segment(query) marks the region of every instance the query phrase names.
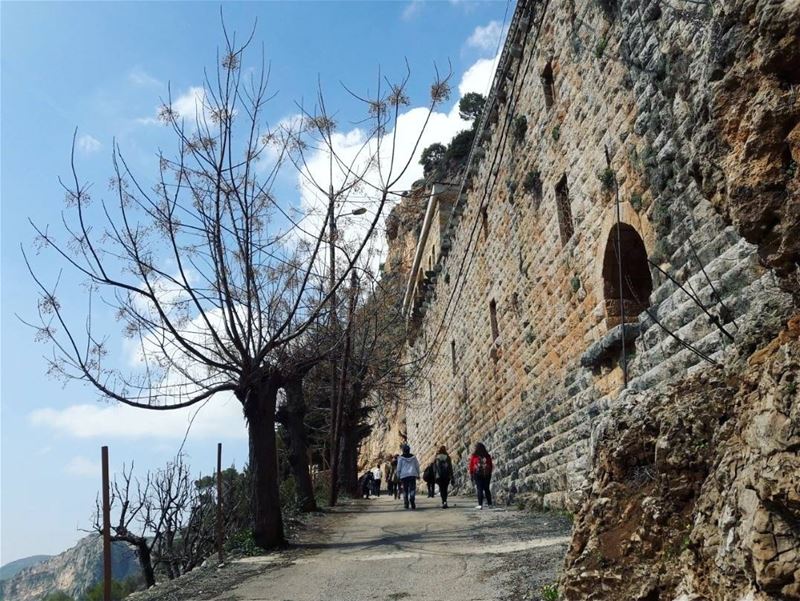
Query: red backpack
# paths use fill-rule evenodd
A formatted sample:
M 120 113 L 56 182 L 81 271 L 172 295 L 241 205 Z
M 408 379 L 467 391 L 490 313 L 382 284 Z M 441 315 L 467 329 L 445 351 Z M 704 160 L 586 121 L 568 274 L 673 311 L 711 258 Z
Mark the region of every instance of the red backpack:
M 492 471 L 492 466 L 491 461 L 489 457 L 479 457 L 478 460 L 475 471 L 476 476 L 486 477 L 491 475 Z

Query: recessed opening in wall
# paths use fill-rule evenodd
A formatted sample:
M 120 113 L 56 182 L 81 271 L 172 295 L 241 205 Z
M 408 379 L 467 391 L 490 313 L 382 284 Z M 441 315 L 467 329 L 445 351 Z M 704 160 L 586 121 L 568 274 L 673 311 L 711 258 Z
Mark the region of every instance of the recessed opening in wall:
M 608 237 L 604 254 L 603 275 L 604 296 L 608 327 L 611 328 L 621 323 L 624 308 L 624 321 L 628 323 L 637 321 L 638 317 L 649 305 L 649 298 L 653 288 L 652 279 L 647 258 L 647 252 L 641 237 L 631 225 L 624 223 L 612 227 Z M 618 240 L 617 235 L 619 231 L 619 257 L 617 251 Z
M 549 109 L 554 105 L 554 80 L 551 61 L 548 61 L 541 75 L 541 81 L 542 81 L 545 104 L 546 108 Z
M 492 340 L 494 341 L 499 338 L 499 330 L 497 318 L 497 311 L 496 302 L 493 298 L 489 303 Z
M 483 234 L 484 240 L 488 238 L 489 231 L 488 218 L 488 210 L 486 206 L 481 209 L 482 232 Z
M 452 372 L 454 376 L 456 373 L 456 349 L 455 340 L 451 341 L 451 358 Z
M 574 224 L 573 224 L 566 173 L 564 174 L 555 187 L 555 191 L 557 214 L 562 245 L 566 243 L 572 236 L 574 232 Z

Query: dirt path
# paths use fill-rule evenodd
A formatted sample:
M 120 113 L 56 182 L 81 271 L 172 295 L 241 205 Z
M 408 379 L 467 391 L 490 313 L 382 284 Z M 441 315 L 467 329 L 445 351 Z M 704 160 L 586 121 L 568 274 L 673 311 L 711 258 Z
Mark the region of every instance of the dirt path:
M 240 560 L 235 570 L 252 570 L 244 580 L 212 598 L 216 601 L 395 601 L 405 599 L 416 601 L 474 601 L 538 599 L 542 584 L 550 584 L 556 579 L 568 541 L 569 523 L 563 518 L 550 514 L 534 514 L 511 510 L 475 510 L 470 499 L 453 497 L 450 510 L 442 510 L 433 499 L 420 499 L 417 511 L 404 511 L 400 502 L 385 496 L 374 500 L 356 502 L 368 507 L 351 506 L 340 509 L 326 525 L 326 533 L 316 530 L 314 535 L 299 543 L 289 552 Z

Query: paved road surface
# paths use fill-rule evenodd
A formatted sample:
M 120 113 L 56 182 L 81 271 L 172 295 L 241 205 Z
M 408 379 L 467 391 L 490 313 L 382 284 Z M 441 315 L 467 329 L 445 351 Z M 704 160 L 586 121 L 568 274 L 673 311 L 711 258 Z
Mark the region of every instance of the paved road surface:
M 399 501 L 385 496 L 339 510 L 323 540 L 302 542 L 288 554 L 251 558 L 245 561 L 275 563 L 275 567 L 238 585 L 216 599 L 220 601 L 400 601 L 482 601 L 514 599 L 537 599 L 540 587 L 556 578 L 568 541 L 565 520 L 556 516 L 544 514 L 535 515 L 513 510 L 475 510 L 473 500 L 454 497 L 448 510 L 439 509 L 438 500 L 421 498 L 416 511 L 405 511 Z

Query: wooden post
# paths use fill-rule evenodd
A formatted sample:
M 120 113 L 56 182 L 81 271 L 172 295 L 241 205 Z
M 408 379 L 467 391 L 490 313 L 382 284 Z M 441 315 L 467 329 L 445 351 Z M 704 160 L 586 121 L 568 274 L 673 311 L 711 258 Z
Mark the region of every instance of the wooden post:
M 110 495 L 109 478 L 108 447 L 104 445 L 101 449 L 102 472 L 103 534 L 103 597 L 104 601 L 111 601 L 111 582 L 112 578 L 111 559 L 110 520 Z
M 223 543 L 224 545 L 223 534 L 223 512 L 222 475 L 221 471 L 222 457 L 222 443 L 218 443 L 217 450 L 217 497 L 216 520 L 216 533 L 218 552 L 218 559 L 220 564 L 224 563 Z

